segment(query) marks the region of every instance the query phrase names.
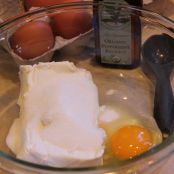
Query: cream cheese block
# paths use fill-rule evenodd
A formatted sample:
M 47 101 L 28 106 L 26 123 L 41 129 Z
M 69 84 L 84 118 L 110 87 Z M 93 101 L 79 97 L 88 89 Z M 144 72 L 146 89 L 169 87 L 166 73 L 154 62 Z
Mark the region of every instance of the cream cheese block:
M 20 109 L 20 115 L 14 122 L 7 137 L 6 142 L 8 146 L 16 156 L 17 158 L 40 164 L 59 167 L 79 167 L 99 165 L 102 163 L 102 158 L 104 151 L 104 147 L 105 133 L 103 129 L 99 128 L 98 123 L 98 118 L 100 110 L 98 99 L 98 91 L 96 86 L 94 83 L 90 72 L 84 69 L 77 68 L 73 63 L 66 61 L 64 62 L 60 62 L 40 63 L 36 65 L 25 65 L 20 67 L 20 73 L 19 71 L 21 85 L 20 94 L 18 102 Z

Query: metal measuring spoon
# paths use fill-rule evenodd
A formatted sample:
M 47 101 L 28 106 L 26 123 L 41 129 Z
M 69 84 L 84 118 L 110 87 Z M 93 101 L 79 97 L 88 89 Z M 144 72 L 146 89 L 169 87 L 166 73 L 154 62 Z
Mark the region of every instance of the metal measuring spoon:
M 169 134 L 173 132 L 174 128 L 174 100 L 173 93 L 170 81 L 170 77 L 172 69 L 173 69 L 174 57 L 174 39 L 168 35 L 167 34 L 164 34 L 160 35 L 155 35 L 149 38 L 144 44 L 142 48 L 142 53 L 144 60 L 149 68 L 153 71 L 154 74 L 156 79 L 156 83 L 154 101 L 154 117 L 159 127 L 163 133 L 165 133 Z

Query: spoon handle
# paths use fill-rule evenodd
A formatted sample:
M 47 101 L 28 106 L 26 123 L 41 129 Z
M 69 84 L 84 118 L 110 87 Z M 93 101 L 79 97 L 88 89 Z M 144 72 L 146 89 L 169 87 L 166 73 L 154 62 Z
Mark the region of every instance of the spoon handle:
M 159 79 L 159 75 L 156 80 L 156 86 L 154 100 L 154 117 L 159 127 L 162 131 L 163 132 L 167 133 L 171 133 L 173 131 L 174 113 L 174 102 L 173 93 L 169 77 L 167 77 L 165 73 L 160 73 L 161 75 Z

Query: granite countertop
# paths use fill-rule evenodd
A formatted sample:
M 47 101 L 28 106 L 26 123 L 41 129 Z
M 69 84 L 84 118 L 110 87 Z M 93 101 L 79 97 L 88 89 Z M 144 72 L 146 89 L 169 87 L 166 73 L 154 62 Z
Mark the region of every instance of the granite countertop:
M 174 21 L 174 0 L 154 0 L 154 2 L 146 5 L 144 7 L 150 10 L 160 13 L 160 14 L 170 18 L 171 19 L 173 19 Z
M 152 10 L 161 14 L 172 19 L 174 19 L 174 0 L 144 0 L 145 6 L 144 4 L 144 8 L 151 10 Z M 13 17 L 15 15 L 22 13 L 24 10 L 22 6 L 22 4 L 20 0 L 0 0 L 0 21 L 3 20 L 8 19 L 6 18 Z M 150 3 L 151 2 L 153 3 Z

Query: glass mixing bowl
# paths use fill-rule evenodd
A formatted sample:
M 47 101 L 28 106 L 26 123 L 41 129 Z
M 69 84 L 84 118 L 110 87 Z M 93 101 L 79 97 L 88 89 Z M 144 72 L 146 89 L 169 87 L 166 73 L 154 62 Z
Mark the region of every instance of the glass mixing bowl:
M 55 5 L 45 8 L 39 8 L 8 20 L 0 24 L 0 42 L 1 46 L 0 51 L 0 126 L 0 167 L 3 173 L 51 173 L 62 173 L 80 173 L 105 173 L 109 174 L 124 173 L 152 173 L 158 169 L 173 153 L 174 149 L 174 134 L 171 132 L 169 136 L 163 135 L 163 142 L 154 147 L 145 153 L 129 160 L 119 162 L 114 159 L 110 160 L 102 165 L 97 167 L 75 168 L 59 168 L 41 165 L 32 163 L 15 158 L 8 148 L 5 140 L 10 127 L 15 119 L 19 116 L 19 109 L 17 103 L 20 88 L 20 84 L 18 74 L 20 64 L 33 64 L 43 61 L 62 61 L 67 60 L 75 63 L 76 66 L 84 68 L 90 71 L 97 86 L 99 91 L 99 100 L 100 104 L 111 103 L 115 106 L 119 106 L 125 113 L 138 115 L 137 119 L 141 119 L 145 126 L 152 130 L 154 126 L 157 127 L 153 118 L 153 106 L 155 86 L 155 77 L 144 59 L 144 55 L 149 54 L 150 50 L 157 44 L 151 44 L 149 49 L 143 49 L 144 42 L 155 35 L 162 35 L 168 37 L 173 43 L 174 33 L 174 23 L 170 20 L 158 14 L 135 7 L 123 4 L 95 3 L 88 1 L 76 3 Z M 23 59 L 14 52 L 15 47 L 12 49 L 10 38 L 18 28 L 32 21 L 44 21 L 51 24 L 51 18 L 58 14 L 67 14 L 71 11 L 76 13 L 83 12 L 90 14 L 90 16 L 82 18 L 80 23 L 76 22 L 76 26 L 83 31 L 77 31 L 73 37 L 65 34 L 65 39 L 59 36 L 55 36 L 56 40 L 53 48 L 48 48 L 48 50 L 40 56 L 30 59 Z M 104 55 L 110 56 L 110 52 L 118 48 L 113 48 L 107 54 L 107 49 L 103 46 L 108 46 L 107 44 L 100 47 L 98 35 L 99 37 L 98 27 L 104 35 L 110 34 L 109 38 L 114 42 L 114 37 L 119 37 L 122 39 L 120 32 L 125 30 L 125 26 L 130 26 L 130 17 L 132 20 L 132 41 L 128 40 L 128 44 L 126 49 L 133 50 L 131 54 L 135 61 L 131 67 L 125 65 L 130 62 L 122 62 L 123 66 L 118 66 L 108 65 L 107 61 L 111 64 L 116 64 L 120 63 L 118 57 L 112 54 L 111 58 L 106 60 L 102 64 L 100 58 L 100 51 Z M 159 49 L 155 50 L 155 56 L 159 55 L 163 64 L 165 54 L 169 51 L 166 44 L 162 43 L 159 39 L 159 45 L 163 45 L 163 52 Z M 70 26 L 74 24 L 65 19 L 61 21 L 60 26 L 68 24 Z M 102 29 L 103 26 L 111 29 L 109 33 Z M 104 21 L 100 26 L 97 23 L 97 18 Z M 25 31 L 24 38 L 32 33 Z M 124 49 L 121 54 L 124 55 L 128 54 Z M 30 45 L 28 45 L 29 52 L 32 52 Z M 119 48 L 123 48 L 126 41 L 123 41 L 123 45 Z M 171 84 L 173 84 L 172 73 L 171 74 Z M 43 43 L 36 43 L 36 46 Z M 112 32 L 116 29 L 117 33 Z M 172 62 L 168 63 L 172 66 Z M 132 46 L 129 45 L 130 41 Z M 162 65 L 159 67 L 162 69 Z

